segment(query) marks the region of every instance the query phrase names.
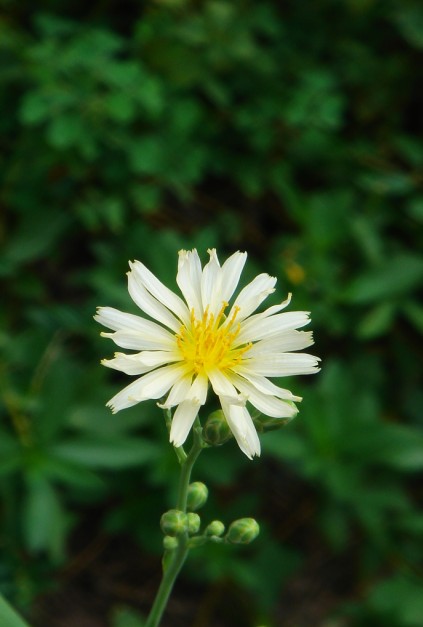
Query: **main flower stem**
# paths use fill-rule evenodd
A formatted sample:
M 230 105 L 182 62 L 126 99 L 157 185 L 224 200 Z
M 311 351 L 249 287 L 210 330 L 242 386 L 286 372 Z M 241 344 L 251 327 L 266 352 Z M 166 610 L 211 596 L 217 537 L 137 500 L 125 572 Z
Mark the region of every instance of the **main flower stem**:
M 177 536 L 178 542 L 178 546 L 164 555 L 163 564 L 163 575 L 161 583 L 154 602 L 147 620 L 145 627 L 158 627 L 165 609 L 174 584 L 187 556 L 189 550 L 188 545 L 188 533 L 185 532 Z M 197 417 L 196 425 L 193 430 L 193 443 L 191 449 L 184 460 L 182 455 L 177 455 L 181 466 L 177 502 L 177 509 L 186 512 L 188 490 L 192 469 L 197 458 L 203 447 L 203 441 L 201 433 L 201 427 Z

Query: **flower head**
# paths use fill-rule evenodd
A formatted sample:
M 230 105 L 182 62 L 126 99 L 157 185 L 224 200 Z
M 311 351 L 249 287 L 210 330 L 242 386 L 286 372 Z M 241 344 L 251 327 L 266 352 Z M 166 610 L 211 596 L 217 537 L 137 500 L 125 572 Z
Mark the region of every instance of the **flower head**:
M 218 397 L 227 422 L 241 449 L 250 458 L 260 454 L 260 442 L 246 403 L 248 402 L 261 412 L 274 418 L 291 418 L 298 412 L 293 402 L 302 400 L 271 382 L 269 378 L 300 374 L 311 374 L 317 371 L 318 358 L 308 354 L 295 352 L 313 344 L 312 333 L 298 330 L 309 322 L 308 312 L 280 312 L 290 303 L 290 298 L 259 313 L 254 313 L 267 296 L 273 292 L 277 279 L 266 274 L 260 274 L 239 292 L 233 303 L 229 304 L 236 289 L 247 257 L 246 253 L 236 252 L 220 266 L 215 249 L 211 249 L 209 262 L 203 267 L 196 250 L 179 252 L 177 282 L 184 300 L 166 287 L 139 261 L 132 262 L 128 274 L 128 288 L 133 301 L 153 320 L 101 306 L 94 318 L 113 332 L 101 334 L 110 338 L 120 347 L 137 351 L 132 354 L 116 353 L 113 359 L 103 360 L 102 365 L 139 377 L 106 403 L 116 412 L 148 399 L 160 399 L 168 394 L 161 407 L 175 408 L 169 437 L 174 446 L 181 446 L 185 441 L 200 408 L 206 401 L 209 384 Z

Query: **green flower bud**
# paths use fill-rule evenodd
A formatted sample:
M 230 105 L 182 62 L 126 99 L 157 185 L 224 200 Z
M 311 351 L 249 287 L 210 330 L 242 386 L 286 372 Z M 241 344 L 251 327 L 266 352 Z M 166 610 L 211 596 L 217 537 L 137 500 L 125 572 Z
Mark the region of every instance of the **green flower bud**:
M 252 518 L 242 518 L 231 523 L 226 537 L 228 541 L 234 544 L 248 544 L 254 540 L 259 534 L 259 524 Z
M 211 413 L 206 420 L 203 430 L 203 438 L 209 445 L 216 446 L 222 445 L 232 437 L 232 433 L 227 422 L 222 410 L 218 410 Z
M 289 423 L 294 418 L 296 414 L 290 417 L 279 418 L 275 418 L 269 417 L 265 415 L 260 414 L 255 416 L 253 414 L 252 418 L 256 429 L 259 433 L 281 429 Z M 297 414 L 299 412 L 293 403 L 289 401 L 284 401 L 291 405 L 296 411 Z
M 160 522 L 161 528 L 164 534 L 170 536 L 175 536 L 179 535 L 187 530 L 187 515 L 181 510 L 172 509 L 163 514 Z
M 199 515 L 195 513 L 191 512 L 190 511 L 187 515 L 187 519 L 188 531 L 189 535 L 191 535 L 195 534 L 199 531 L 201 523 L 201 520 Z
M 172 550 L 176 549 L 178 545 L 178 541 L 177 538 L 168 535 L 163 538 L 163 546 L 165 550 Z
M 205 531 L 205 535 L 208 536 L 218 536 L 218 537 L 222 536 L 225 530 L 225 526 L 222 522 L 218 520 L 214 520 L 206 527 Z
M 192 511 L 196 511 L 202 507 L 206 503 L 208 496 L 208 491 L 207 487 L 204 483 L 200 482 L 194 482 L 189 485 L 187 499 L 187 508 Z

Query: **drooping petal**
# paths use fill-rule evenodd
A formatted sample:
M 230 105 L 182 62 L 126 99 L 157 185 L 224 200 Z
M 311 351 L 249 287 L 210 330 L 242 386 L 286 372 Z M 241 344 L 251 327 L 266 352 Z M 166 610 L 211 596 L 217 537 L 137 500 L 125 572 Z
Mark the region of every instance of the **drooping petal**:
M 296 402 L 300 402 L 303 398 L 293 395 L 291 391 L 287 390 L 276 385 L 264 376 L 256 374 L 254 370 L 243 365 L 239 365 L 231 369 L 235 372 L 251 383 L 255 388 L 263 393 L 285 400 Z
M 138 261 L 128 263 L 138 282 L 142 284 L 152 296 L 173 313 L 186 325 L 189 321 L 190 315 L 187 307 L 183 300 L 161 282 L 152 272 L 148 270 L 145 265 Z
M 289 417 L 295 416 L 298 412 L 297 408 L 294 405 L 273 396 L 264 394 L 250 383 L 241 377 L 233 373 L 231 375 L 231 380 L 234 385 L 246 398 L 252 405 L 262 413 L 268 416 L 276 418 Z
M 191 373 L 183 377 L 175 382 L 171 389 L 167 398 L 164 403 L 158 403 L 159 407 L 164 409 L 168 409 L 176 405 L 178 405 L 187 398 L 188 391 L 190 390 L 192 378 Z
M 114 396 L 107 404 L 112 409 L 113 413 L 142 401 L 149 399 L 154 399 L 161 398 L 170 389 L 177 379 L 186 374 L 186 366 L 178 364 L 172 364 L 158 368 L 150 372 L 139 378 Z
M 170 433 L 170 442 L 176 447 L 182 446 L 185 441 L 197 415 L 201 405 L 197 402 L 192 400 L 185 400 L 178 406 L 174 414 L 172 421 Z
M 245 406 L 236 405 L 228 403 L 225 397 L 220 397 L 221 406 L 229 426 L 241 450 L 251 459 L 255 456 L 259 456 L 261 451 L 260 441 L 257 434 L 254 424 L 248 411 Z
M 217 369 L 212 369 L 207 372 L 208 377 L 212 386 L 214 393 L 218 396 L 223 396 L 232 397 L 236 398 L 238 395 L 233 385 L 227 376 Z
M 202 271 L 200 259 L 196 250 L 188 251 L 183 250 L 179 251 L 178 271 L 176 281 L 187 303 L 189 310 L 193 310 L 197 319 L 200 319 L 203 314 L 203 309 L 201 299 L 201 283 Z

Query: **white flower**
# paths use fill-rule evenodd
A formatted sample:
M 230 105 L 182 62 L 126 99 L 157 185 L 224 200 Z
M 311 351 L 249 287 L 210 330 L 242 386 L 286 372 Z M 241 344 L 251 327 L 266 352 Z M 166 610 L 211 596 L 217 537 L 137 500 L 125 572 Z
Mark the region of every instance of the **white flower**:
M 168 408 L 175 407 L 169 439 L 177 447 L 184 443 L 201 406 L 205 404 L 209 383 L 219 399 L 226 419 L 242 451 L 250 458 L 260 454 L 260 442 L 247 406 L 247 401 L 262 413 L 275 418 L 291 417 L 298 412 L 293 402 L 302 400 L 271 382 L 269 378 L 318 372 L 318 358 L 308 354 L 295 352 L 313 344 L 311 332 L 297 331 L 309 322 L 308 312 L 279 312 L 289 304 L 290 296 L 283 302 L 260 313 L 253 313 L 273 290 L 277 279 L 262 273 L 241 290 L 230 307 L 229 302 L 236 289 L 247 257 L 246 253 L 236 252 L 220 267 L 215 249 L 211 249 L 209 262 L 202 268 L 197 251 L 180 251 L 177 278 L 184 300 L 166 287 L 139 260 L 129 264 L 132 270 L 128 274 L 128 289 L 133 300 L 153 321 L 108 307 L 99 307 L 95 319 L 113 332 L 101 335 L 110 338 L 120 347 L 139 351 L 133 354 L 116 353 L 113 359 L 101 361 L 103 365 L 138 377 L 106 403 L 116 412 L 148 399 L 159 399 L 168 394 L 161 407 Z

